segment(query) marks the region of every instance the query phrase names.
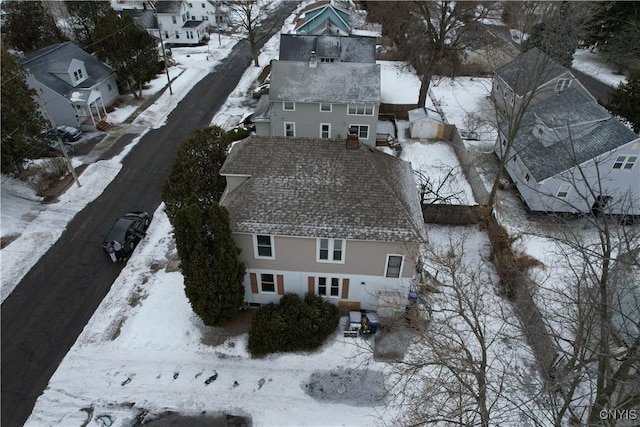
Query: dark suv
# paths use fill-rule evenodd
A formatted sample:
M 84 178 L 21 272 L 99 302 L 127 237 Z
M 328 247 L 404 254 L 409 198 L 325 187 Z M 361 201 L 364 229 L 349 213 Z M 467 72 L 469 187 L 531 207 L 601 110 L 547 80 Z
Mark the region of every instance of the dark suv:
M 150 221 L 148 213 L 139 211 L 134 211 L 126 214 L 117 220 L 104 240 L 102 247 L 105 252 L 110 255 L 113 262 L 127 260 L 139 242 L 146 234 Z

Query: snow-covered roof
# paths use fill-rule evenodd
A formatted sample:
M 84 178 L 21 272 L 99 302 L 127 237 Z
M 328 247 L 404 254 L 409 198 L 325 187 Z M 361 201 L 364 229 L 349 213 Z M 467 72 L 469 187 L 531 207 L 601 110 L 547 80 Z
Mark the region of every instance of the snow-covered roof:
M 27 54 L 21 61 L 23 65 L 35 79 L 62 96 L 70 98 L 74 92 L 89 89 L 101 82 L 114 73 L 111 68 L 74 44 L 69 42 L 64 42 L 36 50 Z M 74 86 L 51 72 L 66 72 L 73 60 L 81 61 L 85 68 L 87 75 L 85 79 Z
M 334 58 L 341 62 L 375 63 L 376 59 L 376 41 L 375 37 L 359 36 L 317 35 L 281 34 L 280 43 L 279 59 L 290 61 L 308 61 L 312 51 L 315 51 L 318 58 Z
M 346 140 L 278 137 L 265 138 L 253 136 L 234 145 L 232 150 L 221 170 L 221 175 L 250 175 L 248 179 L 222 198 L 221 202 L 230 212 L 231 229 L 235 232 L 311 237 L 332 236 L 357 240 L 417 242 L 424 234 L 424 223 L 411 167 L 409 163 L 362 144 L 356 149 L 346 149 Z
M 352 102 L 371 103 L 380 104 L 380 66 L 375 64 L 318 62 L 315 67 L 311 67 L 308 61 L 272 61 L 271 78 L 269 97 L 271 101 L 324 102 L 347 103 Z
M 551 91 L 541 92 L 534 100 L 525 114 L 519 131 L 513 144 L 513 149 L 537 182 L 554 176 L 579 164 L 607 153 L 623 145 L 639 139 L 639 135 L 635 133 L 600 106 L 579 82 L 573 81 L 570 87 L 559 92 Z M 561 137 L 554 144 L 545 143 L 533 131 L 535 123 L 542 123 L 546 128 L 555 130 L 559 136 L 570 129 L 569 136 Z M 501 123 L 502 134 L 507 134 L 509 122 L 506 120 Z
M 564 74 L 569 72 L 566 68 L 558 64 L 537 48 L 532 48 L 514 59 L 497 70 L 496 74 L 513 89 L 516 94 L 521 96 L 530 92 L 534 89 Z

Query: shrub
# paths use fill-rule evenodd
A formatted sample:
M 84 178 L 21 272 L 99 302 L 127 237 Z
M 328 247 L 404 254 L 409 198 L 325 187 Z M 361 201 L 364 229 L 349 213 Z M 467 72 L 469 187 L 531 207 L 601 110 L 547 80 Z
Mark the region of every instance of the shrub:
M 303 300 L 296 294 L 285 294 L 281 299 L 278 305 L 272 303 L 259 308 L 253 318 L 249 334 L 248 348 L 252 355 L 259 356 L 275 352 L 309 351 L 317 349 L 335 331 L 339 323 L 339 315 L 337 307 L 318 296 L 308 295 Z

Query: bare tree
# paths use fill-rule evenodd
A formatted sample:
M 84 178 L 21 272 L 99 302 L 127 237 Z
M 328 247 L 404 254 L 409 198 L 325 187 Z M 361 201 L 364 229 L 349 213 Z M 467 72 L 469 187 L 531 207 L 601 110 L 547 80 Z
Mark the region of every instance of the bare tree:
M 255 68 L 260 66 L 257 46 L 263 39 L 271 28 L 279 24 L 274 16 L 269 14 L 269 9 L 274 5 L 268 1 L 262 0 L 234 0 L 229 3 L 231 21 L 247 32 L 247 38 L 249 42 Z
M 457 182 L 460 171 L 459 166 L 450 166 L 442 164 L 442 165 L 430 167 L 428 171 L 425 166 L 419 170 L 414 170 L 414 175 L 417 180 L 419 188 L 421 201 L 422 204 L 460 204 L 469 203 L 465 196 L 464 191 L 458 190 L 459 186 Z M 439 171 L 434 173 L 434 169 Z
M 512 316 L 502 311 L 499 297 L 495 296 L 492 286 L 495 276 L 490 263 L 485 262 L 489 255 L 488 245 L 482 238 L 478 244 L 476 236 L 467 234 L 452 236 L 440 246 L 434 238 L 428 246 L 425 263 L 437 271 L 438 283 L 432 285 L 438 291 L 425 296 L 431 312 L 427 320 L 411 323 L 415 329 L 415 335 L 405 355 L 394 360 L 389 372 L 391 405 L 397 405 L 400 409 L 398 418 L 393 425 L 477 425 L 487 426 L 502 423 L 522 422 L 531 412 L 513 387 L 522 362 L 519 358 L 524 350 L 519 344 L 518 330 L 506 319 Z

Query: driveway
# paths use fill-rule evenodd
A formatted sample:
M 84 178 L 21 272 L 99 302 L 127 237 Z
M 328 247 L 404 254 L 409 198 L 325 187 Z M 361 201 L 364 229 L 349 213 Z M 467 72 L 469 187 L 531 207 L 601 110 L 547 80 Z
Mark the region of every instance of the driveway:
M 178 143 L 196 129 L 208 126 L 216 111 L 221 107 L 251 61 L 248 41 L 243 41 L 235 47 L 229 57 L 190 91 L 169 116 L 165 126 L 148 132 L 130 152 L 124 160 L 122 170 L 111 181 L 101 196 L 76 215 L 58 241 L 27 274 L 1 306 L 2 335 L 1 340 L 1 418 L 3 426 L 22 426 L 29 416 L 38 397 L 119 274 L 123 264 L 114 264 L 102 253 L 101 241 L 115 219 L 123 213 L 132 210 L 143 210 L 153 213 L 161 202 L 160 188 L 174 159 Z M 285 2 L 273 13 L 283 22 L 297 6 L 297 2 Z M 277 32 L 278 27 L 270 30 L 271 35 Z

